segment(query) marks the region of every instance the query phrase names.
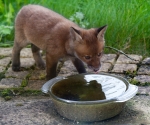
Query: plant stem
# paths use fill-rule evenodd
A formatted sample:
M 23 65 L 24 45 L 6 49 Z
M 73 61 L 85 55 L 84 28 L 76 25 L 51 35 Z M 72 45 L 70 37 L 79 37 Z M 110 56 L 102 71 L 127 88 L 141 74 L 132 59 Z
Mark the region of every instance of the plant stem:
M 121 50 L 119 50 L 113 47 L 107 46 L 104 47 L 107 48 L 112 49 L 124 55 L 128 58 L 135 61 L 139 61 L 137 60 L 136 60 L 130 57 L 125 53 Z

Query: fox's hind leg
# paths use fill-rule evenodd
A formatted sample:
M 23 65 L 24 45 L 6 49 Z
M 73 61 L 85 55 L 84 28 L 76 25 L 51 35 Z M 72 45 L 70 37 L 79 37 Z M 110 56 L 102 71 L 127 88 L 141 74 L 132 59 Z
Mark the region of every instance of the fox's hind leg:
M 42 58 L 40 53 L 40 49 L 36 46 L 33 44 L 31 44 L 31 47 L 34 59 L 37 66 L 41 69 L 45 69 L 45 64 Z
M 20 71 L 20 52 L 24 46 L 25 47 L 27 45 L 27 41 L 26 43 L 23 39 L 23 41 L 20 41 L 16 39 L 14 40 L 14 44 L 12 52 L 12 70 L 15 71 Z

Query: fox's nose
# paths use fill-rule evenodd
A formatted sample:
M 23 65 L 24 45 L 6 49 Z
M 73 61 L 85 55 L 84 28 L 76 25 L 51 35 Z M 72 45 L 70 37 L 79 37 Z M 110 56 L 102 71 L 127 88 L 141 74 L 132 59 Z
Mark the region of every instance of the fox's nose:
M 95 72 L 96 72 L 100 69 L 98 68 L 92 70 Z

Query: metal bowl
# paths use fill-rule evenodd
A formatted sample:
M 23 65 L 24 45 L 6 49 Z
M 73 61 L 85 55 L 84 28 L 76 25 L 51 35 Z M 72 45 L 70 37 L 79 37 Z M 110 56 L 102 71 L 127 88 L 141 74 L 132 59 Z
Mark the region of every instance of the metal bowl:
M 67 77 L 61 77 L 59 76 L 50 80 L 44 84 L 42 88 L 42 92 L 47 93 L 49 93 L 51 97 L 57 111 L 60 115 L 71 120 L 78 121 L 88 122 L 99 121 L 107 119 L 115 116 L 121 112 L 124 107 L 126 102 L 134 96 L 135 96 L 138 90 L 138 86 L 132 85 L 125 79 L 119 76 L 107 74 L 77 74 L 79 75 L 75 75 Z M 52 91 L 55 86 L 59 83 L 64 80 L 68 80 L 68 78 L 71 82 L 67 84 L 72 84 L 76 83 L 74 82 L 86 80 L 88 84 L 92 80 L 97 80 L 97 83 L 101 84 L 102 90 L 104 92 L 106 99 L 89 101 L 88 100 L 84 101 L 76 101 L 68 99 L 65 99 L 58 96 Z

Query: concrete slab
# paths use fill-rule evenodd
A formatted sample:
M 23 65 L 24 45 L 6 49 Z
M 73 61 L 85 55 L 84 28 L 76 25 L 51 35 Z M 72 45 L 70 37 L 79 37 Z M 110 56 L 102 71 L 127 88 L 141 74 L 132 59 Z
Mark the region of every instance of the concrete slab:
M 149 95 L 150 97 L 150 86 L 138 86 L 138 94 L 145 95 Z
M 32 53 L 31 48 L 24 48 L 21 50 L 20 57 L 24 57 L 23 58 L 25 57 L 28 58 L 26 57 L 31 58 L 32 57 L 33 59 L 33 57 Z
M 150 65 L 141 65 L 138 70 L 137 74 L 142 75 L 150 75 Z
M 150 76 L 148 75 L 139 75 L 135 76 L 133 80 L 135 80 L 141 83 L 141 85 L 146 83 L 150 83 Z
M 29 68 L 35 65 L 35 62 L 33 58 L 22 58 L 20 59 L 21 65 L 21 67 L 28 68 Z
M 2 98 L 0 101 L 0 124 L 8 124 L 13 125 L 11 124 L 18 125 L 26 125 L 24 124 L 31 125 L 149 125 L 150 123 L 150 96 L 136 96 L 132 99 L 127 102 L 125 107 L 122 112 L 118 115 L 110 119 L 104 121 L 87 123 L 74 121 L 69 120 L 59 115 L 56 111 L 54 107 L 53 103 L 51 99 L 47 97 L 35 96 L 37 97 L 16 97 L 9 101 L 4 101 Z
M 10 63 L 11 59 L 11 57 L 6 57 L 1 59 L 0 60 L 0 66 L 6 66 Z
M 100 72 L 109 72 L 112 67 L 112 64 L 110 63 L 101 63 L 101 67 L 99 71 Z
M 12 77 L 20 79 L 24 79 L 29 73 L 29 71 L 22 71 L 16 72 L 12 71 L 11 67 L 9 68 L 8 69 L 5 74 L 5 77 Z
M 129 54 L 128 56 L 133 59 L 138 60 L 136 61 L 132 60 L 126 57 L 126 56 L 121 54 L 118 58 L 116 62 L 116 63 L 120 64 L 129 63 L 134 64 L 138 63 L 142 60 L 142 56 L 140 55 Z
M 46 75 L 46 70 L 33 70 L 31 74 L 30 75 L 29 79 L 32 80 L 41 80 L 45 79 Z
M 113 68 L 111 72 L 118 73 L 131 72 L 131 73 L 137 70 L 137 65 L 135 64 L 118 64 L 116 63 Z
M 4 72 L 5 71 L 5 67 L 4 66 L 0 66 L 0 73 Z
M 145 64 L 150 65 L 150 57 L 145 58 L 142 62 L 142 64 Z
M 60 76 L 66 77 L 71 75 L 75 75 L 79 73 L 77 72 L 72 72 L 68 73 L 64 73 L 66 74 L 60 73 L 57 75 Z
M 63 74 L 61 75 L 66 74 L 72 74 L 77 73 L 77 71 L 74 65 L 72 64 L 71 60 L 66 60 L 60 70 L 59 74 L 57 75 L 59 75 Z
M 46 83 L 46 80 L 30 80 L 29 79 L 28 84 L 25 88 L 25 89 L 36 90 L 41 90 L 42 86 Z
M 21 87 L 20 86 L 22 82 L 22 79 L 10 78 L 3 78 L 0 82 L 0 89 L 13 88 Z
M 71 71 L 77 71 L 71 60 L 66 60 L 63 65 L 62 69 L 66 68 L 66 70 Z
M 12 48 L 0 48 L 0 56 L 11 56 L 12 54 Z
M 102 57 L 101 62 L 105 63 L 109 63 L 114 64 L 116 60 L 117 56 L 116 54 L 104 54 Z

